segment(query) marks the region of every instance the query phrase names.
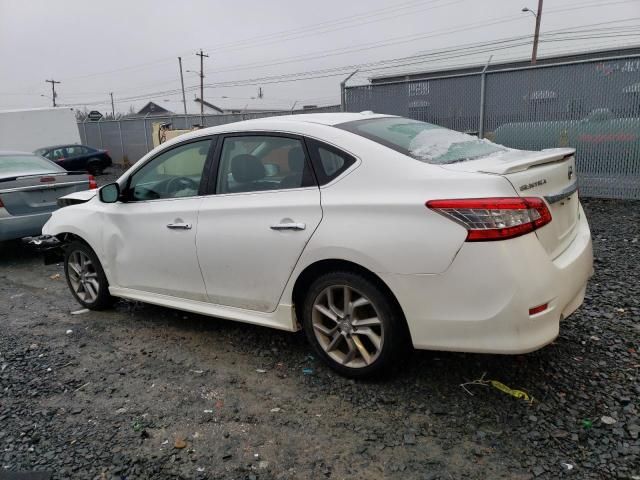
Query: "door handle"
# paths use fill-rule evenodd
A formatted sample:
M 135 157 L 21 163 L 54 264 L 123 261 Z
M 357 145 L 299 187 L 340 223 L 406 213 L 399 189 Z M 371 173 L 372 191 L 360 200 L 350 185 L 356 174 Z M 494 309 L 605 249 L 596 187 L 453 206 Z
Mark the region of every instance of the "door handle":
M 169 223 L 171 224 L 167 224 L 167 228 L 172 229 L 176 229 L 189 230 L 193 227 L 192 226 L 191 224 L 183 223 Z
M 276 231 L 285 230 L 303 230 L 306 228 L 306 224 L 302 223 L 298 223 L 290 222 L 288 223 L 283 223 L 272 225 L 269 227 L 273 230 L 278 230 Z

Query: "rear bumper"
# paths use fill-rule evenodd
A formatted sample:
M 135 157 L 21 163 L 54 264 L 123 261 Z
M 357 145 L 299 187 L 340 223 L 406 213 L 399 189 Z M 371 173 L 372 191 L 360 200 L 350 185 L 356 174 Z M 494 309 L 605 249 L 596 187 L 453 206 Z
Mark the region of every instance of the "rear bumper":
M 408 275 L 380 274 L 383 279 L 396 295 L 407 319 L 414 346 L 421 349 L 513 354 L 531 352 L 551 342 L 558 336 L 560 320 L 570 315 L 582 304 L 588 280 L 593 271 L 592 242 L 588 224 L 581 207 L 577 236 L 560 256 L 552 261 L 534 233 L 501 242 L 465 243 L 448 270 L 440 275 Z M 549 308 L 540 313 L 529 316 L 529 309 L 547 303 Z
M 0 241 L 10 240 L 22 238 L 28 236 L 40 235 L 43 225 L 47 222 L 51 215 L 51 212 L 47 213 L 30 215 L 12 216 L 4 217 L 0 218 Z

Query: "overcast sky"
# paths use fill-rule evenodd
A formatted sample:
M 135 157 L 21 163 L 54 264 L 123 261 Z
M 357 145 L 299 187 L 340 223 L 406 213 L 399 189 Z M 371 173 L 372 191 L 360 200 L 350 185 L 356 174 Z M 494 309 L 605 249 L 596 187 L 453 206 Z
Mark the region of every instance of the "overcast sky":
M 130 0 L 89 1 L 84 0 L 0 0 L 0 109 L 50 106 L 51 90 L 45 79 L 57 79 L 58 103 L 110 112 L 109 93 L 113 91 L 118 112 L 127 112 L 132 104 L 137 109 L 151 99 L 175 112 L 182 112 L 177 56 L 183 56 L 188 112 L 200 111 L 193 99 L 199 82 L 198 75 L 185 70 L 199 71 L 199 58 L 195 54 L 201 47 L 209 56 L 204 63 L 206 79 L 205 99 L 223 107 L 248 108 L 290 108 L 295 104 L 339 104 L 339 82 L 358 64 L 362 70 L 352 81 L 364 83 L 372 76 L 398 71 L 422 70 L 485 62 L 491 53 L 494 60 L 530 57 L 530 39 L 513 40 L 526 45 L 501 50 L 510 44 L 498 43 L 475 54 L 470 44 L 530 35 L 534 30 L 535 16 L 520 10 L 525 6 L 536 9 L 538 0 L 269 0 L 198 1 Z M 640 0 L 544 0 L 539 56 L 640 43 Z M 313 79 L 284 82 L 292 73 L 311 72 Z M 391 69 L 389 64 L 361 65 L 417 55 L 424 56 L 400 61 Z M 585 30 L 568 36 L 590 37 L 570 40 L 557 35 L 559 30 Z M 256 85 L 222 86 L 216 84 L 243 81 L 261 79 Z M 435 60 L 433 50 L 453 50 Z M 260 84 L 264 94 L 262 99 L 255 98 Z

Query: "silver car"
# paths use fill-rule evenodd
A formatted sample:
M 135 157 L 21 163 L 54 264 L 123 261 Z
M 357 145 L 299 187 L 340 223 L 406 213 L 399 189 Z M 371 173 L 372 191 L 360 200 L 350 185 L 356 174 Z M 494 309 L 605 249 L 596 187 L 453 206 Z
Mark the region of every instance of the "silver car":
M 65 195 L 79 191 L 98 188 L 94 178 L 84 172 L 69 172 L 50 161 L 33 153 L 0 151 L 0 241 L 15 239 L 40 234 L 42 227 L 50 217 L 51 213 L 58 208 L 57 199 Z

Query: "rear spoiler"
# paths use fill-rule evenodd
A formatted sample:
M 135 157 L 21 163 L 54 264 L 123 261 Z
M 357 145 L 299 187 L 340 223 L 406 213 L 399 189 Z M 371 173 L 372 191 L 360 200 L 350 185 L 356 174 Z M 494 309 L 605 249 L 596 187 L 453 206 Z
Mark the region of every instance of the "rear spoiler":
M 0 178 L 0 183 L 5 182 L 14 181 L 20 179 L 26 179 L 45 176 L 57 176 L 80 175 L 88 175 L 88 173 L 84 171 L 67 171 L 65 172 L 45 172 L 29 175 L 23 175 L 11 177 Z

